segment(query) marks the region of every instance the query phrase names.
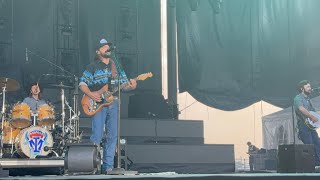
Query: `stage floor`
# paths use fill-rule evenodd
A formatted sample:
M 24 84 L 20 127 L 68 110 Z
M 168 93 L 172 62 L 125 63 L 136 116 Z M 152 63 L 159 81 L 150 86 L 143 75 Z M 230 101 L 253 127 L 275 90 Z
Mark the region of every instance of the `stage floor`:
M 266 180 L 291 179 L 298 180 L 304 179 L 302 180 L 313 179 L 320 179 L 320 173 L 289 173 L 291 174 L 285 173 L 244 173 L 222 174 L 177 174 L 173 172 L 167 172 L 165 173 L 154 173 L 134 175 L 83 175 L 71 176 L 67 175 L 61 176 L 52 175 L 42 176 L 20 176 L 4 177 L 0 177 L 0 179 L 158 179 L 156 180 L 165 179 L 173 179 L 188 180 L 192 179 L 201 180 L 239 180 L 249 179 L 254 180 L 252 179 Z

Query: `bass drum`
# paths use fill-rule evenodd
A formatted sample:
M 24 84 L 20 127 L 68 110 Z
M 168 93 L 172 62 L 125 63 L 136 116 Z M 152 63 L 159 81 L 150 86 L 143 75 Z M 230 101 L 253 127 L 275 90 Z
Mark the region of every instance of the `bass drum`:
M 17 151 L 17 152 L 21 157 L 25 157 L 34 158 L 37 156 L 46 156 L 53 151 L 51 149 L 53 146 L 53 140 L 52 136 L 50 132 L 44 128 L 37 126 L 33 126 L 28 128 L 21 130 L 15 141 L 15 147 Z

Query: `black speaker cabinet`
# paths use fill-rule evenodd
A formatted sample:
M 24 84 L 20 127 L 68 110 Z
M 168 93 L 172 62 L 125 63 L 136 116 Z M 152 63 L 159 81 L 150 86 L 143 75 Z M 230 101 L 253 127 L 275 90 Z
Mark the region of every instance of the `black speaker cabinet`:
M 101 159 L 100 150 L 97 145 L 96 145 L 89 143 L 76 143 L 74 144 L 70 144 L 67 146 L 67 150 L 66 152 L 64 162 L 65 160 L 65 174 L 73 175 L 90 174 L 100 174 L 101 168 Z
M 278 150 L 278 166 L 277 171 L 280 173 L 310 173 L 315 172 L 315 158 L 314 145 L 308 144 L 292 144 L 290 145 L 279 145 Z

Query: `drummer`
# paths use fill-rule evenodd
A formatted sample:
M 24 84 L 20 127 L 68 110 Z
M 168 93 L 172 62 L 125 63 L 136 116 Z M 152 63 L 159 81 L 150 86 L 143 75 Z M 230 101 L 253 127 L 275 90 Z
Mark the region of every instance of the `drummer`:
M 37 108 L 42 105 L 46 104 L 46 103 L 41 97 L 41 89 L 38 83 L 36 81 L 35 83 L 31 83 L 31 85 L 29 87 L 29 97 L 26 97 L 23 101 L 23 103 L 25 103 L 29 105 L 31 109 L 32 113 L 36 114 L 37 112 Z

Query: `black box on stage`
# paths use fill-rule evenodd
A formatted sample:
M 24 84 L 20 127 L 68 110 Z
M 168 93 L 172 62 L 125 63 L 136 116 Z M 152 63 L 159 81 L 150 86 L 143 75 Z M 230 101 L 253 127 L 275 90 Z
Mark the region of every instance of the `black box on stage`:
M 292 144 L 290 145 L 279 145 L 278 150 L 278 162 L 277 171 L 280 173 L 310 173 L 315 172 L 315 158 L 314 145 L 310 144 Z
M 163 119 L 171 119 L 172 117 L 172 113 L 170 113 L 168 104 L 165 100 L 162 94 L 154 94 L 146 93 L 144 94 L 136 94 L 129 97 L 128 112 L 128 117 L 131 118 L 149 118 L 154 119 L 152 118 Z

